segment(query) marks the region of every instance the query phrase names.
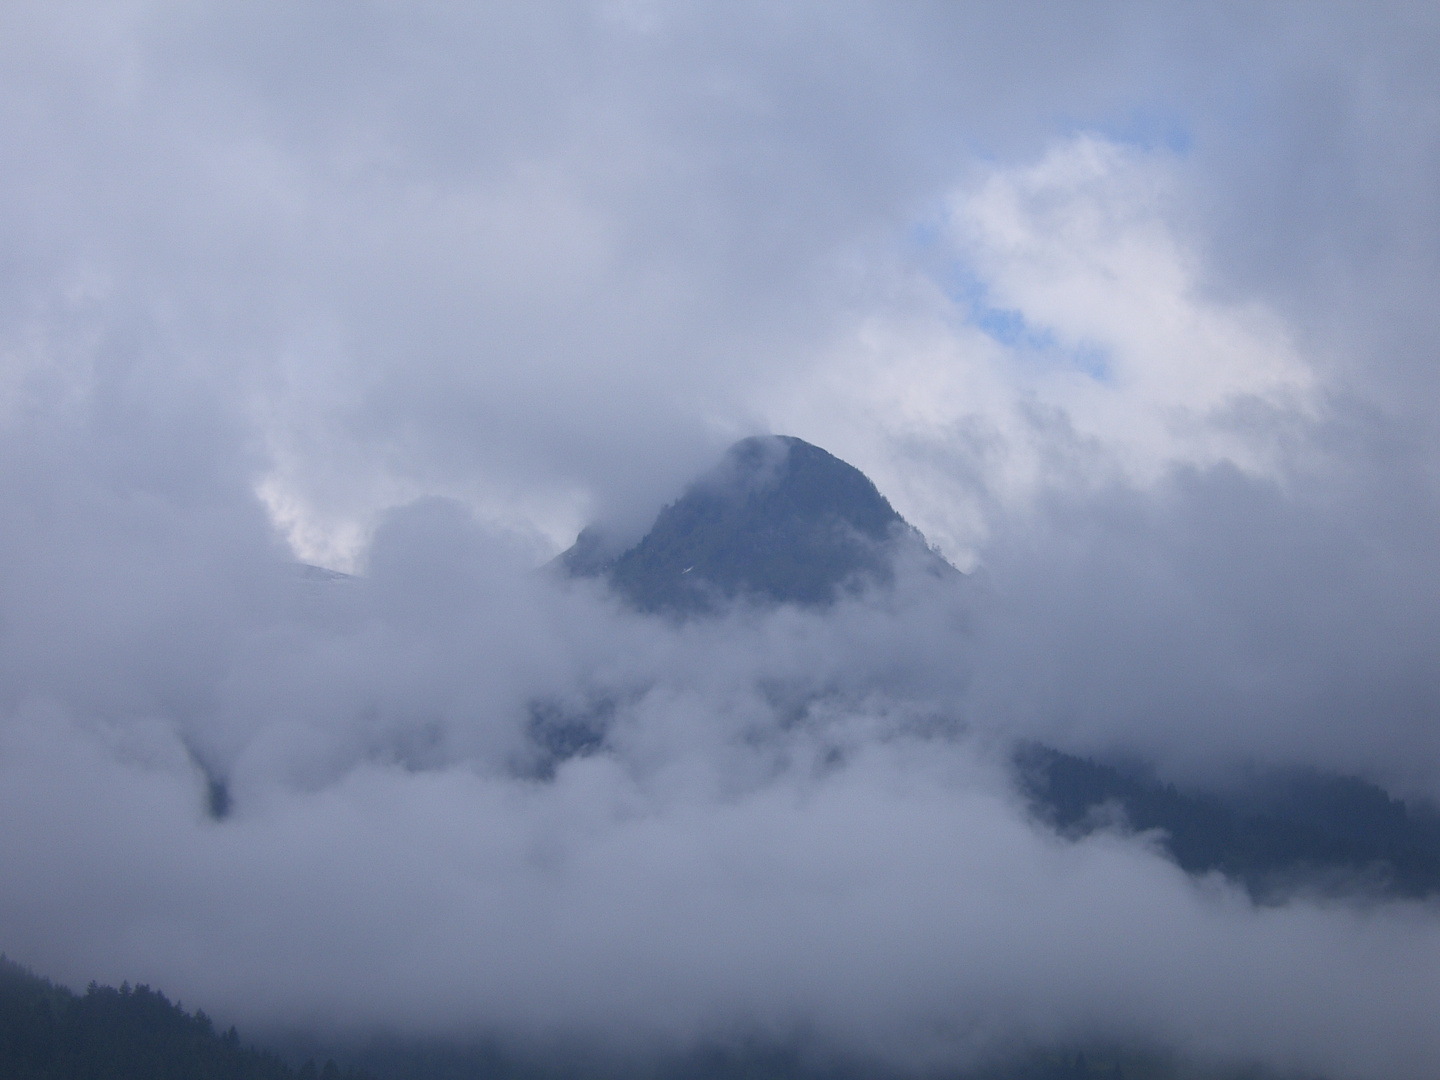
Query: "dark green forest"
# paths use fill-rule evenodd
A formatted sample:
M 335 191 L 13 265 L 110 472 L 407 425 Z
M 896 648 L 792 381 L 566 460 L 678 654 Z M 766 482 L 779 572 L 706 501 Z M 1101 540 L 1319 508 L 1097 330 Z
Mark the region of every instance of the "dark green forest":
M 1125 826 L 1136 831 L 1159 830 L 1164 848 L 1180 867 L 1192 874 L 1218 872 L 1242 883 L 1258 902 L 1280 902 L 1300 889 L 1417 898 L 1440 893 L 1440 814 L 1431 806 L 1409 806 L 1377 786 L 1357 778 L 1306 771 L 1269 774 L 1245 788 L 1224 794 L 1181 790 L 1144 772 L 1072 756 L 1037 744 L 1027 744 L 1015 755 L 1020 783 L 1038 816 L 1063 833 L 1077 837 L 1114 822 L 1118 812 Z
M 800 1046 L 742 1042 L 695 1047 L 681 1054 L 626 1061 L 594 1056 L 579 1049 L 510 1053 L 493 1042 L 463 1043 L 381 1040 L 333 1051 L 333 1056 L 298 1054 L 307 1060 L 297 1069 L 272 1051 L 245 1044 L 233 1027 L 220 1032 L 202 1010 L 192 1014 L 148 986 L 101 987 L 93 984 L 77 995 L 0 956 L 0 1077 L 4 1080 L 563 1080 L 577 1076 L 592 1080 L 904 1080 L 900 1074 L 873 1063 L 818 1054 Z M 1034 1053 L 966 1075 L 966 1080 L 1158 1080 L 1176 1075 L 1170 1062 L 1129 1053 L 1070 1051 Z
M 0 956 L 0 1076 L 7 1080 L 373 1080 L 368 1073 L 340 1068 L 332 1059 L 319 1066 L 312 1059 L 296 1070 L 272 1053 L 243 1044 L 234 1026 L 220 1033 L 202 1010 L 192 1014 L 148 986 L 101 987 L 92 983 L 83 994 L 75 994 Z
M 918 1080 L 915 1076 L 873 1061 L 826 1052 L 808 1044 L 744 1039 L 695 1046 L 680 1052 L 628 1059 L 595 1053 L 585 1046 L 509 1049 L 496 1042 L 373 1038 L 368 1043 L 328 1047 L 291 1040 L 283 1054 L 244 1042 L 233 1026 L 220 1032 L 202 1010 L 191 1013 L 149 986 L 100 987 L 92 983 L 82 995 L 57 985 L 0 956 L 0 1080 Z M 925 1072 L 925 1080 L 1216 1080 L 1261 1080 L 1274 1074 L 1255 1070 L 1208 1071 L 1165 1055 L 1113 1047 L 1030 1050 L 964 1073 Z

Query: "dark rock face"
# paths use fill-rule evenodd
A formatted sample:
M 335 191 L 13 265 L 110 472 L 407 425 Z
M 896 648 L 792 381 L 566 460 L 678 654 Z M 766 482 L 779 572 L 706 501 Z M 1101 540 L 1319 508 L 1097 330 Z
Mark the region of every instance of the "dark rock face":
M 930 549 L 861 472 L 819 448 L 793 437 L 754 437 L 733 445 L 717 468 L 690 485 L 681 498 L 661 511 L 650 531 L 638 544 L 616 557 L 606 558 L 599 536 L 587 529 L 558 561 L 571 576 L 606 576 L 614 588 L 641 610 L 684 614 L 710 611 L 730 600 L 826 605 L 843 594 L 893 580 L 895 558 L 903 552 L 918 556 L 937 575 L 959 574 Z

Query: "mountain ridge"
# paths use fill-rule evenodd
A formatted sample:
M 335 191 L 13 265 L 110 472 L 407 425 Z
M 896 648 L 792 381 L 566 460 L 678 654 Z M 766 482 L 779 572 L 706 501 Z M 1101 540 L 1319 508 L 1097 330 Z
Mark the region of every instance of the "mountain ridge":
M 679 498 L 662 509 L 642 540 L 614 557 L 607 554 L 600 531 L 588 527 L 556 562 L 569 577 L 601 577 L 640 611 L 683 615 L 708 614 L 735 600 L 823 607 L 844 596 L 893 583 L 897 556 L 915 554 L 927 570 L 941 577 L 960 576 L 892 506 L 863 472 L 822 449 L 794 436 L 753 436 L 731 445 L 717 466 L 690 483 Z

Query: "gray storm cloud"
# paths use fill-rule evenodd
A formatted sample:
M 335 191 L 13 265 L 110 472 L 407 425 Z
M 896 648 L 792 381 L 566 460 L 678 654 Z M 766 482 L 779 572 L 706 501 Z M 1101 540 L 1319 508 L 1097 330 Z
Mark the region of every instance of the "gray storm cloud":
M 1420 1076 L 1440 1065 L 1440 918 L 1432 903 L 1299 899 L 1261 908 L 1224 880 L 1187 878 L 1148 837 L 1110 831 L 1070 844 L 1030 819 L 1004 764 L 1012 739 L 1147 758 L 1168 775 L 1213 780 L 1256 765 L 1313 766 L 1364 776 L 1408 795 L 1439 798 L 1440 616 L 1434 414 L 1437 26 L 1429 7 L 1305 11 L 839 6 L 709 11 L 641 3 L 471 13 L 444 8 L 141 4 L 7 7 L 0 43 L 0 949 L 63 981 L 148 981 L 220 1016 L 268 1028 L 586 1037 L 633 1049 L 755 1030 L 917 1066 L 968 1061 L 1020 1045 L 1100 1038 L 1342 1076 Z M 632 537 L 736 436 L 766 429 L 797 434 L 856 464 L 971 576 L 939 591 L 920 574 L 826 610 L 742 610 L 679 625 L 634 614 L 595 583 L 562 583 L 535 568 L 595 518 Z M 541 768 L 535 716 L 603 717 L 604 750 Z M 347 581 L 300 576 L 296 559 L 360 571 Z

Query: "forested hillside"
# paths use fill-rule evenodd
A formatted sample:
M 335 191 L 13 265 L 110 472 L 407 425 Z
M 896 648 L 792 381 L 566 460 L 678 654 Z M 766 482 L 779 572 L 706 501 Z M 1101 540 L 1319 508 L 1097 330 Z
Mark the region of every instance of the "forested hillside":
M 0 956 L 0 1076 L 7 1080 L 368 1080 L 368 1074 L 340 1069 L 332 1060 L 319 1067 L 311 1060 L 296 1071 L 273 1054 L 243 1045 L 234 1027 L 219 1033 L 202 1010 L 192 1014 L 146 986 L 100 987 L 92 983 L 83 995 L 75 994 Z
M 326 1054 L 313 1056 L 297 1069 L 273 1052 L 244 1044 L 234 1027 L 219 1033 L 203 1011 L 190 1012 L 149 986 L 90 987 L 81 995 L 59 986 L 0 955 L 0 1080 L 635 1080 L 913 1080 L 914 1073 L 872 1060 L 837 1058 L 804 1040 L 746 1039 L 695 1046 L 684 1051 L 630 1058 L 571 1044 L 565 1050 L 517 1052 L 488 1041 L 473 1043 L 418 1039 L 380 1039 L 334 1051 L 345 1067 Z M 1165 1056 L 1113 1047 L 1092 1047 L 1089 1053 L 1073 1048 L 1031 1050 L 966 1071 L 924 1074 L 935 1080 L 1144 1080 L 1235 1080 L 1234 1071 L 1208 1072 Z M 1243 1071 L 1246 1080 L 1270 1077 L 1270 1072 Z
M 1440 815 L 1430 805 L 1409 805 L 1359 778 L 1307 772 L 1269 776 L 1249 790 L 1228 794 L 1181 790 L 1143 773 L 1069 755 L 1038 744 L 1028 744 L 1015 757 L 1020 783 L 1041 819 L 1073 837 L 1116 823 L 1139 832 L 1157 830 L 1164 848 L 1181 868 L 1192 874 L 1219 872 L 1244 884 L 1257 901 L 1281 901 L 1299 889 L 1418 898 L 1440 893 Z

